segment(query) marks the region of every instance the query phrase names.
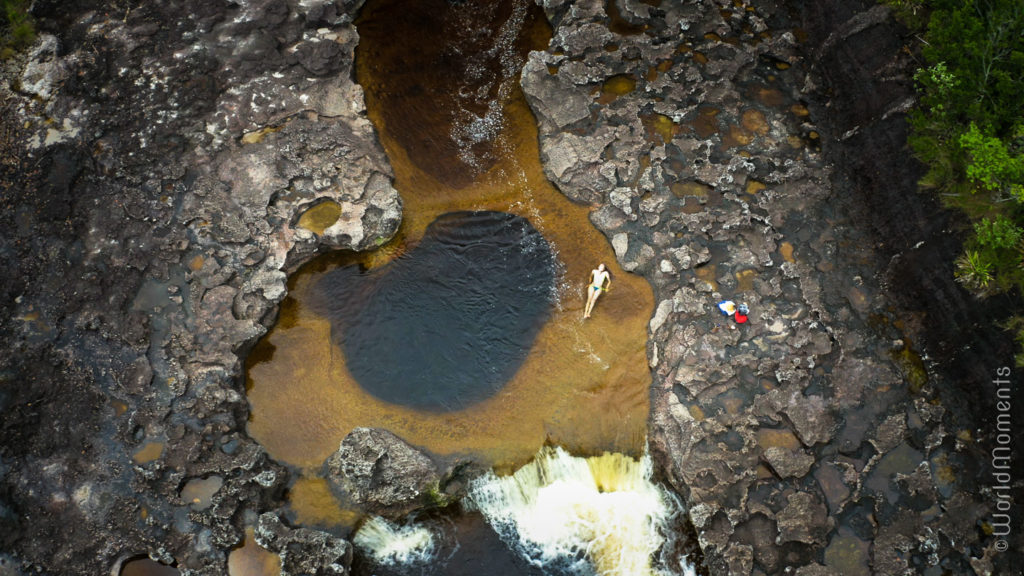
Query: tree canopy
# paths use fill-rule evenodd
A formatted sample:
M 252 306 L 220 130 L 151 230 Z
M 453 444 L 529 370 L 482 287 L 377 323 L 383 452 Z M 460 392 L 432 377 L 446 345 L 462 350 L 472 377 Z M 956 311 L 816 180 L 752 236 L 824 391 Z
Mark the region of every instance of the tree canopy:
M 956 278 L 968 289 L 979 295 L 1024 289 L 1024 3 L 1019 0 L 887 0 L 906 25 L 919 28 L 920 50 L 926 64 L 915 76 L 920 96 L 918 106 L 909 114 L 912 131 L 910 142 L 916 156 L 929 167 L 920 185 L 938 191 L 947 204 L 965 212 L 973 227 L 965 232 L 964 253 L 956 262 Z M 1017 330 L 1024 325 L 1024 318 L 1016 318 L 1009 323 Z M 1018 339 L 1024 346 L 1024 331 L 1018 331 Z M 1020 355 L 1017 362 L 1024 363 L 1024 355 Z

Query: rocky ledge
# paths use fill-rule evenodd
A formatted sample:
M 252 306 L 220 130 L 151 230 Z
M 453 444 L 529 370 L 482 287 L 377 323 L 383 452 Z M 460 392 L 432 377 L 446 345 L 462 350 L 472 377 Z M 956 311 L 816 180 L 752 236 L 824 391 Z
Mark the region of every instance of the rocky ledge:
M 912 344 L 914 315 L 895 308 L 882 248 L 862 200 L 873 195 L 841 196 L 851 188 L 849 148 L 837 145 L 859 134 L 860 147 L 881 146 L 887 164 L 907 167 L 899 186 L 913 185 L 916 168 L 899 139 L 877 128 L 897 123 L 912 103 L 912 63 L 886 8 L 866 3 L 808 10 L 829 15 L 833 28 L 817 31 L 813 44 L 795 20 L 800 8 L 775 2 L 581 3 L 549 0 L 542 3 L 556 31 L 548 51 L 532 53 L 521 82 L 540 125 L 542 158 L 548 176 L 570 198 L 596 206 L 591 220 L 609 239 L 623 268 L 644 275 L 655 289 L 656 304 L 647 351 L 654 376 L 650 443 L 666 481 L 685 497 L 710 574 L 1002 574 L 1014 562 L 989 535 L 996 501 L 981 474 L 987 463 L 977 429 L 959 427 L 942 404 L 954 384 Z M 742 325 L 719 313 L 716 304 L 725 298 L 750 305 L 750 320 Z M 869 78 L 870 94 L 828 94 L 845 75 Z M 885 186 L 877 177 L 859 183 Z
M 42 33 L 30 54 L 5 65 L 2 87 L 3 167 L 0 255 L 6 271 L 0 302 L 3 431 L 0 548 L 6 555 L 3 569 L 96 575 L 109 572 L 121 558 L 147 554 L 191 574 L 224 574 L 227 552 L 242 542 L 245 527 L 262 526 L 256 536 L 267 549 L 281 553 L 285 573 L 346 572 L 349 543 L 311 530 L 291 531 L 275 517 L 289 475 L 244 433 L 248 410 L 243 387 L 242 358 L 275 319 L 288 274 L 321 249 L 372 249 L 394 235 L 401 218 L 401 200 L 391 185 L 391 170 L 364 110 L 362 91 L 352 80 L 353 51 L 358 39 L 351 20 L 362 2 L 332 1 L 161 2 L 126 5 L 88 1 L 33 3 Z M 202 505 L 185 498 L 186 485 L 213 478 L 220 488 Z M 287 554 L 303 542 L 324 553 L 299 559 Z M 327 206 L 334 219 L 316 218 L 318 206 Z

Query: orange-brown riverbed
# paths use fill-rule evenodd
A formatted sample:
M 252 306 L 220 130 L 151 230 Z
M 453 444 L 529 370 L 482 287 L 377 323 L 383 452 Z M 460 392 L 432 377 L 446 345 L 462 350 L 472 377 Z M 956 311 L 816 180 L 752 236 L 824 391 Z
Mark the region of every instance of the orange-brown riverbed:
M 289 298 L 282 304 L 280 321 L 252 354 L 248 367 L 248 393 L 252 411 L 248 430 L 277 460 L 299 467 L 311 478 L 353 427 L 384 427 L 411 443 L 441 456 L 465 454 L 506 471 L 527 461 L 548 441 L 577 452 L 598 453 L 606 450 L 637 454 L 644 449 L 650 378 L 645 347 L 653 296 L 646 280 L 620 270 L 608 241 L 588 222 L 589 207 L 571 203 L 547 181 L 540 166 L 535 123 L 518 85 L 518 70 L 527 51 L 545 46 L 550 33 L 541 13 L 523 1 L 500 7 L 467 7 L 451 11 L 443 0 L 414 4 L 387 0 L 366 5 L 357 25 L 362 40 L 357 55 L 357 78 L 366 90 L 367 107 L 394 168 L 396 186 L 404 201 L 404 222 L 394 241 L 364 255 L 328 255 L 309 264 L 291 279 Z M 380 266 L 411 249 L 438 215 L 455 210 L 506 211 L 527 218 L 551 244 L 559 263 L 556 306 L 517 373 L 497 395 L 461 411 L 426 412 L 384 402 L 365 392 L 347 370 L 345 354 L 330 340 L 330 324 L 307 305 L 310 289 L 323 272 L 338 264 L 358 262 L 369 269 Z M 600 299 L 592 319 L 583 321 L 584 290 L 590 270 L 602 261 L 613 273 L 612 289 Z M 302 493 L 298 484 L 292 502 L 323 500 Z M 500 29 L 494 36 L 482 33 L 480 20 Z

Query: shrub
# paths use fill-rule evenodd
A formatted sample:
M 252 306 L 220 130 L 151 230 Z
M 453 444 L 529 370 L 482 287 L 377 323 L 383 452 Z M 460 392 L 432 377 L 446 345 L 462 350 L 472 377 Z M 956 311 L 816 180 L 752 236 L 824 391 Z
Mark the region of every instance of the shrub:
M 973 292 L 982 293 L 989 289 L 993 279 L 991 271 L 991 264 L 977 251 L 968 250 L 960 257 L 956 261 L 955 276 L 957 280 Z
M 928 9 L 924 0 L 885 0 L 884 3 L 892 8 L 894 17 L 909 28 L 913 30 L 923 28 L 927 23 Z
M 993 220 L 985 218 L 974 224 L 975 234 L 979 244 L 984 247 L 996 250 L 1003 249 L 1018 249 L 1022 236 L 1022 229 L 1004 216 L 1000 215 Z
M 967 131 L 959 136 L 958 143 L 969 159 L 966 168 L 966 177 L 983 189 L 997 194 L 997 200 L 1009 199 L 1020 196 L 1020 189 L 1024 180 L 1024 157 L 1012 155 L 1006 142 L 996 137 L 984 134 L 972 121 Z

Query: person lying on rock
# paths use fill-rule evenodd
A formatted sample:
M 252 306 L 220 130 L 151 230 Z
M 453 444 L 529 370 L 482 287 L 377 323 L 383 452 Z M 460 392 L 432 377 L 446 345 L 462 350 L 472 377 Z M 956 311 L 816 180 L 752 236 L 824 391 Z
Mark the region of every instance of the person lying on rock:
M 607 291 L 610 287 L 610 274 L 606 269 L 604 264 L 600 263 L 596 269 L 592 270 L 590 277 L 590 283 L 587 289 L 587 301 L 585 309 L 584 318 L 590 318 L 592 310 L 598 298 L 602 291 Z

